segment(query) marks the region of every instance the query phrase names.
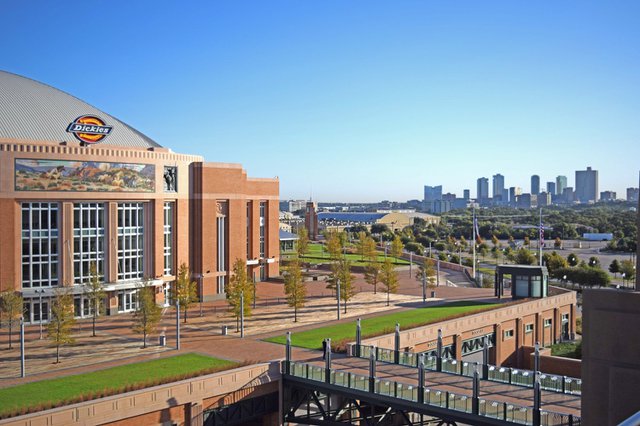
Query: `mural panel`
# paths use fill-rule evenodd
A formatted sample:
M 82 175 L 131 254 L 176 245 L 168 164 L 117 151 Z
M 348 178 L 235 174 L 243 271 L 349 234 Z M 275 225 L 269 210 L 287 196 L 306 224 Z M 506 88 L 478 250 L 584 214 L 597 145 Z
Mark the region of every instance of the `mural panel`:
M 155 165 L 84 161 L 29 159 L 15 159 L 15 191 L 60 191 L 83 192 L 155 192 Z

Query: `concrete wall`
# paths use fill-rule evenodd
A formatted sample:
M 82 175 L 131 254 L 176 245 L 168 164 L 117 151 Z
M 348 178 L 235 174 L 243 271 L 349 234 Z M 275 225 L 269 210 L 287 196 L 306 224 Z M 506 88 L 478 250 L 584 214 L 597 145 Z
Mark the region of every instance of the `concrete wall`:
M 564 357 L 552 356 L 550 348 L 544 348 L 540 350 L 540 371 L 551 374 L 569 376 L 567 377 L 581 378 L 581 369 L 582 363 L 580 359 L 573 359 Z M 525 369 L 532 370 L 534 369 L 534 354 L 535 350 L 533 346 L 523 346 L 521 350 L 523 354 L 523 358 L 526 362 L 520 367 Z
M 415 352 L 423 351 L 435 348 L 438 329 L 442 329 L 444 344 L 448 345 L 455 339 L 461 342 L 474 337 L 495 332 L 497 342 L 491 351 L 492 362 L 496 365 L 506 365 L 522 368 L 523 360 L 519 350 L 525 344 L 538 341 L 545 345 L 551 344 L 560 338 L 560 327 L 555 325 L 562 314 L 569 314 L 570 331 L 575 332 L 575 315 L 576 293 L 572 291 L 558 290 L 556 295 L 541 299 L 527 299 L 521 303 L 509 304 L 503 307 L 434 324 L 401 331 L 400 338 L 400 348 L 409 348 Z M 362 344 L 394 349 L 394 334 L 389 334 L 364 340 Z M 527 334 L 524 327 L 528 324 L 533 325 L 533 331 Z M 514 330 L 513 337 L 505 337 L 504 331 Z M 551 320 L 551 327 L 544 327 L 544 319 Z
M 277 392 L 280 378 L 280 362 L 253 365 L 140 390 L 25 415 L 0 421 L 1 426 L 100 425 L 127 425 L 136 426 L 150 424 L 168 424 L 193 425 L 202 424 L 202 410 L 236 402 L 242 399 L 270 392 Z M 272 416 L 273 424 L 277 424 L 277 416 Z
M 640 292 L 630 292 L 611 289 L 592 289 L 583 291 L 583 321 L 582 376 L 583 380 L 582 405 L 582 413 L 585 425 L 615 425 L 640 410 L 640 398 L 638 392 L 640 388 Z

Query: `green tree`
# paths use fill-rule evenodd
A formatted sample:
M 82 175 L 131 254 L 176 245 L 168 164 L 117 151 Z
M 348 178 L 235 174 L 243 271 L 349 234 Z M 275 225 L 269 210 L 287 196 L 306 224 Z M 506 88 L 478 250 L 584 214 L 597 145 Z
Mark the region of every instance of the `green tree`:
M 431 289 L 435 288 L 436 284 L 436 274 L 435 261 L 430 258 L 425 258 L 424 265 L 419 265 L 416 273 L 415 278 L 418 282 L 422 283 L 423 279 L 427 280 L 426 281 L 427 287 Z
M 55 292 L 55 297 L 52 302 L 51 309 L 51 315 L 47 327 L 48 337 L 52 346 L 56 348 L 56 364 L 59 363 L 59 352 L 61 346 L 72 344 L 76 341 L 72 335 L 72 328 L 75 323 L 74 313 L 73 296 L 67 290 L 57 289 Z
M 588 266 L 593 267 L 598 267 L 599 269 L 600 265 L 601 267 L 599 258 L 595 256 L 591 256 L 589 259 L 588 264 Z
M 530 240 L 529 236 L 525 236 L 523 242 L 524 246 L 530 247 Z
M 568 263 L 566 259 L 554 251 L 550 254 L 545 253 L 543 256 L 543 262 L 545 266 L 546 266 L 548 270 L 550 275 L 553 275 L 554 271 L 560 268 L 564 268 L 568 267 Z
M 567 260 L 570 266 L 573 267 L 577 266 L 579 262 L 578 258 L 577 257 L 574 253 L 570 253 L 567 257 Z
M 493 234 L 491 239 L 492 241 L 493 246 L 496 247 L 498 246 L 499 242 L 499 241 L 495 234 Z
M 98 274 L 97 267 L 95 262 L 91 262 L 89 272 L 89 277 L 88 281 L 84 286 L 84 294 L 89 303 L 91 316 L 92 316 L 92 336 L 96 337 L 96 322 L 98 316 L 104 314 L 104 304 L 103 302 L 106 296 L 103 282 L 101 282 Z
M 377 261 L 370 261 L 365 268 L 364 278 L 367 283 L 373 286 L 375 295 L 377 292 L 377 285 L 380 281 L 380 277 L 381 263 Z
M 619 273 L 624 274 L 624 280 L 630 281 L 634 281 L 635 279 L 635 267 L 634 263 L 630 260 L 626 259 L 628 260 L 622 260 L 620 263 L 620 269 Z
M 246 269 L 246 265 L 244 260 L 237 258 L 233 265 L 233 271 L 226 294 L 227 300 L 232 309 L 233 314 L 236 319 L 236 329 L 239 330 L 239 321 L 243 310 L 245 318 L 251 316 L 252 297 L 253 293 L 252 283 L 249 279 Z
M 189 268 L 187 267 L 186 263 L 182 263 L 179 268 L 178 276 L 172 288 L 172 296 L 173 300 L 178 301 L 180 306 L 183 310 L 184 322 L 187 323 L 187 317 L 188 309 L 192 304 L 198 300 L 197 287 L 196 282 L 191 280 Z
M 484 260 L 484 259 L 489 252 L 488 246 L 484 242 L 480 244 L 479 243 L 478 249 L 479 253 L 482 258 L 483 262 Z
M 326 242 L 326 247 L 332 260 L 337 260 L 342 256 L 343 250 L 342 238 L 340 236 L 338 232 L 334 231 L 330 231 L 325 234 Z
M 340 283 L 340 299 L 344 301 L 344 312 L 347 313 L 347 303 L 352 298 L 355 293 L 354 282 L 354 277 L 351 273 L 351 262 L 346 258 L 342 258 L 332 264 L 331 267 L 332 272 L 329 278 L 326 288 L 336 291 L 337 287 L 336 284 L 339 279 Z
M 391 246 L 391 255 L 395 258 L 400 259 L 403 253 L 404 246 L 401 239 L 399 235 L 396 235 L 393 240 Z
M 616 275 L 616 274 L 620 272 L 620 264 L 617 259 L 614 259 L 609 266 L 609 272 L 614 274 L 614 278 Z
M 143 335 L 143 348 L 147 348 L 146 341 L 148 335 L 155 332 L 162 316 L 162 310 L 157 304 L 155 300 L 155 288 L 152 286 L 145 286 L 138 289 L 138 306 L 133 316 L 133 323 L 132 330 L 136 333 Z
M 366 255 L 367 255 L 368 249 L 368 237 L 366 233 L 367 232 L 361 231 L 358 234 L 358 240 L 356 244 L 357 248 L 357 251 L 360 256 L 361 260 L 364 260 Z
M 294 309 L 294 322 L 297 322 L 297 315 L 298 309 L 304 307 L 306 300 L 306 292 L 307 290 L 303 280 L 301 268 L 298 259 L 294 259 L 289 263 L 285 269 L 284 280 L 284 287 L 288 305 Z
M 296 248 L 297 256 L 300 258 L 304 256 L 308 251 L 309 243 L 308 233 L 305 227 L 300 227 L 298 230 L 298 238 Z
M 516 253 L 514 257 L 514 263 L 522 265 L 534 265 L 536 262 L 536 258 L 529 250 L 525 248 L 520 248 Z
M 9 330 L 9 348 L 12 349 L 12 331 L 14 322 L 20 319 L 23 315 L 23 299 L 19 293 L 12 290 L 7 290 L 0 293 L 0 311 L 6 316 Z
M 387 306 L 391 305 L 390 304 L 390 293 L 396 293 L 398 289 L 398 276 L 394 265 L 388 257 L 382 264 L 381 268 L 380 277 L 380 281 L 384 288 L 387 294 Z
M 556 237 L 554 243 L 554 248 L 557 249 L 561 249 L 562 247 L 562 239 L 561 241 L 560 237 Z

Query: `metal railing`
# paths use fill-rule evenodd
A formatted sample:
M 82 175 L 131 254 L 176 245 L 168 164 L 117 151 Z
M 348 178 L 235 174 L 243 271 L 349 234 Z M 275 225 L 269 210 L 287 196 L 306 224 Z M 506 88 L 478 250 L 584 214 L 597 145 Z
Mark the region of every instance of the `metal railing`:
M 491 381 L 532 388 L 535 374 L 530 370 L 488 365 L 488 373 L 486 379 Z M 574 395 L 581 395 L 582 379 L 565 376 L 542 373 L 540 377 L 541 389 L 549 391 Z M 476 368 L 483 365 L 479 363 L 459 361 L 451 358 L 442 358 L 442 372 L 472 377 Z M 395 363 L 396 350 L 365 345 L 360 345 L 360 358 L 368 359 L 373 350 L 377 361 L 388 363 Z M 419 353 L 398 351 L 398 364 L 410 367 L 417 368 L 419 360 Z M 432 371 L 437 371 L 437 356 L 424 356 L 425 368 Z M 354 344 L 351 355 L 355 357 L 358 352 Z

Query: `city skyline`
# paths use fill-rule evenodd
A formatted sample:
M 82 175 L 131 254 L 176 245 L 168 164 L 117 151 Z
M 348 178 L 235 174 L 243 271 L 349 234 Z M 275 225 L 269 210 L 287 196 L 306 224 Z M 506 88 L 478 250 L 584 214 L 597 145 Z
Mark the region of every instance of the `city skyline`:
M 58 24 L 70 20 L 69 10 L 81 9 L 85 3 L 71 2 L 65 8 L 43 2 L 36 12 L 24 3 L 3 4 L 0 68 L 61 89 L 119 118 L 175 152 L 201 152 L 207 161 L 241 163 L 256 176 L 279 176 L 281 198 L 345 201 L 403 200 L 420 198 L 423 185 L 446 184 L 446 191 L 458 194 L 495 169 L 528 192 L 530 175 L 539 174 L 542 186 L 554 176 L 591 166 L 600 172 L 599 188 L 625 194 L 626 188 L 637 186 L 640 127 L 640 59 L 635 51 L 640 30 L 634 17 L 640 15 L 640 3 L 563 2 L 546 5 L 503 2 L 421 3 L 329 2 L 297 2 L 193 3 L 189 9 L 176 4 L 118 3 L 99 12 L 103 22 L 118 22 L 118 27 L 79 19 L 69 26 Z M 90 70 L 69 59 L 70 50 L 101 58 Z

